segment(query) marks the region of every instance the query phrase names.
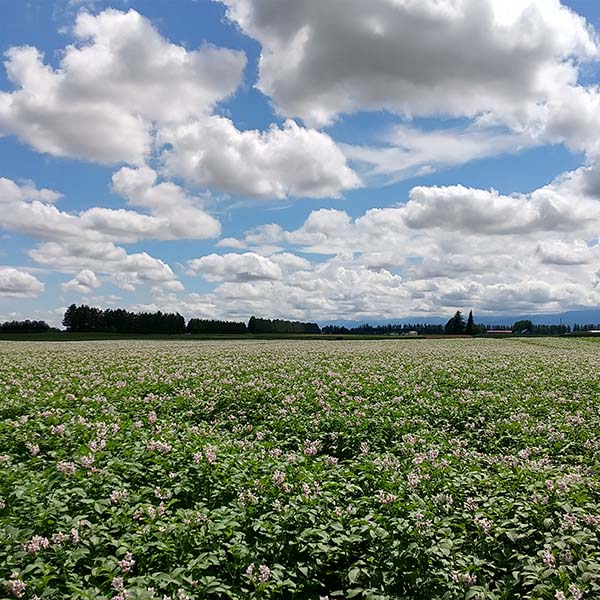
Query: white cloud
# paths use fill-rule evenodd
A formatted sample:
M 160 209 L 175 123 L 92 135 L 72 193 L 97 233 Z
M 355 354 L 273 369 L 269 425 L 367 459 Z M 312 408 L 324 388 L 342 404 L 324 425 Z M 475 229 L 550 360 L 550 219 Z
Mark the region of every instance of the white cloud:
M 134 10 L 126 12 L 109 9 L 97 15 L 81 12 L 77 18 L 73 32 L 77 43 L 65 47 L 57 70 L 45 64 L 43 55 L 33 47 L 12 47 L 7 51 L 5 64 L 8 75 L 16 89 L 12 92 L 0 92 L 0 133 L 16 135 L 39 152 L 109 164 L 121 162 L 141 163 L 151 150 L 153 124 L 180 122 L 209 113 L 218 101 L 232 94 L 238 86 L 246 61 L 243 53 L 206 45 L 197 50 L 187 50 L 166 40 L 149 21 Z
M 457 308 L 489 313 L 550 312 L 594 306 L 600 302 L 600 285 L 598 231 L 600 227 L 600 202 L 597 196 L 598 169 L 591 165 L 563 175 L 550 184 L 528 194 L 505 196 L 493 191 L 473 189 L 460 186 L 412 188 L 407 204 L 394 207 L 369 210 L 353 220 L 344 210 L 314 210 L 299 228 L 289 231 L 276 224 L 262 226 L 248 232 L 240 243 L 257 254 L 263 246 L 278 246 L 332 257 L 322 262 L 318 257 L 275 280 L 238 282 L 233 278 L 224 278 L 213 294 L 217 306 L 224 302 L 232 313 L 288 315 L 304 319 L 359 319 L 446 314 Z M 281 253 L 268 256 L 273 262 Z
M 543 264 L 558 265 L 584 265 L 594 261 L 598 261 L 599 255 L 600 245 L 591 246 L 581 240 L 577 240 L 570 242 L 561 241 L 540 243 L 536 249 L 536 254 Z
M 6 205 L 0 216 L 0 226 L 7 230 L 26 234 L 38 239 L 61 242 L 86 240 L 95 241 L 134 242 L 145 239 L 173 240 L 184 239 L 205 239 L 218 236 L 220 232 L 220 224 L 202 209 L 200 199 L 187 195 L 181 188 L 170 182 L 156 183 L 156 172 L 146 167 L 137 169 L 123 168 L 113 176 L 113 188 L 127 199 L 128 203 L 147 209 L 151 214 L 144 214 L 129 210 L 93 207 L 74 214 L 61 211 L 53 204 L 61 196 L 50 190 L 36 190 L 30 183 L 21 188 L 9 179 L 0 178 L 0 204 Z
M 158 173 L 147 167 L 141 167 L 137 169 L 123 168 L 113 176 L 112 181 L 114 191 L 126 198 L 129 204 L 146 208 L 156 219 L 160 220 L 164 236 L 168 235 L 175 239 L 191 238 L 196 239 L 204 239 L 218 236 L 221 230 L 219 222 L 204 211 L 201 198 L 188 195 L 182 188 L 171 182 L 156 183 Z
M 246 62 L 245 53 L 206 45 L 197 50 L 188 50 L 165 39 L 148 20 L 134 10 L 126 12 L 108 9 L 99 14 L 79 13 L 74 29 L 75 42 L 64 49 L 57 69 L 47 65 L 38 49 L 28 46 L 10 48 L 6 54 L 6 71 L 15 88 L 13 92 L 0 92 L 0 135 L 15 135 L 39 152 L 108 164 L 124 162 L 140 166 L 159 152 L 162 145 L 170 144 L 171 148 L 162 152 L 168 174 L 185 178 L 192 185 L 258 198 L 311 197 L 339 197 L 343 191 L 361 186 L 358 177 L 348 166 L 344 155 L 327 134 L 288 121 L 281 129 L 274 125 L 265 131 L 241 131 L 228 119 L 213 114 L 216 104 L 234 93 L 240 83 Z M 123 214 L 96 213 L 92 218 L 111 229 L 115 220 L 129 219 L 131 227 L 144 231 L 164 225 Z M 154 196 L 171 192 L 162 183 Z
M 426 131 L 405 125 L 395 125 L 383 137 L 384 146 L 371 146 L 343 145 L 342 148 L 347 157 L 365 169 L 365 176 L 375 181 L 382 180 L 387 184 L 417 176 L 428 175 L 442 168 L 458 166 L 471 161 L 507 153 L 519 152 L 537 143 L 534 138 L 526 134 L 518 135 L 512 132 L 501 131 L 491 128 L 472 126 L 465 128 L 455 128 L 431 130 Z
M 594 36 L 584 19 L 556 0 L 455 0 L 448 2 L 433 0 L 332 0 L 326 3 L 319 0 L 221 0 L 228 8 L 228 17 L 262 45 L 258 86 L 285 116 L 300 116 L 309 124 L 324 125 L 332 122 L 339 114 L 367 110 L 387 109 L 407 116 L 440 114 L 475 116 L 489 112 L 527 120 L 527 112 L 577 80 L 578 62 L 596 58 L 599 52 Z
M 83 242 L 69 243 L 46 242 L 30 250 L 29 255 L 38 263 L 65 272 L 74 272 L 82 270 L 88 270 L 108 275 L 114 284 L 127 291 L 133 291 L 140 285 L 148 284 L 167 289 L 182 289 L 171 268 L 161 260 L 153 257 L 145 252 L 128 254 L 124 249 L 116 246 L 110 242 Z
M 284 198 L 288 196 L 307 197 L 339 197 L 342 191 L 356 188 L 361 185 L 357 176 L 348 166 L 344 155 L 329 136 L 313 129 L 305 129 L 289 119 L 281 129 L 275 125 L 263 133 L 255 130 L 239 131 L 230 120 L 222 117 L 213 116 L 208 118 L 161 130 L 160 136 L 161 142 L 172 144 L 172 149 L 162 153 L 168 174 L 185 178 L 188 182 L 203 187 L 221 190 L 229 193 L 260 198 Z
M 61 287 L 63 291 L 82 294 L 88 294 L 101 286 L 101 283 L 96 276 L 94 272 L 88 269 L 83 269 L 72 279 L 62 284 Z
M 39 296 L 44 290 L 44 284 L 31 274 L 15 268 L 4 267 L 0 269 L 0 297 L 19 298 Z
M 437 228 L 455 232 L 467 232 L 479 234 L 492 234 L 525 233 L 536 231 L 571 231 L 575 228 L 583 225 L 589 220 L 589 216 L 582 206 L 577 205 L 548 188 L 538 191 L 530 196 L 503 196 L 494 190 L 488 191 L 468 188 L 459 185 L 443 187 L 414 187 L 410 193 L 410 199 L 404 210 L 404 221 L 409 227 L 417 229 L 428 229 Z
M 231 253 L 223 255 L 211 254 L 198 259 L 189 260 L 187 265 L 191 274 L 200 274 L 208 281 L 239 281 L 276 280 L 282 278 L 282 271 L 279 265 L 268 258 L 252 252 L 240 254 Z

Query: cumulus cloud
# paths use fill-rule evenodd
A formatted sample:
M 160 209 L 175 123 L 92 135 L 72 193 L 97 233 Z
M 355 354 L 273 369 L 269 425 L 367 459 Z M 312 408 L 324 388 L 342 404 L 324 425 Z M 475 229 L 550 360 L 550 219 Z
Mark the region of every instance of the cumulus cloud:
M 580 240 L 569 242 L 558 240 L 560 241 L 540 243 L 536 249 L 536 254 L 542 263 L 552 265 L 585 265 L 599 258 L 599 254 L 600 246 L 596 245 L 592 246 Z
M 274 223 L 249 230 L 240 243 L 255 253 L 263 246 L 278 246 L 314 255 L 309 262 L 275 280 L 240 282 L 228 277 L 214 292 L 216 305 L 221 297 L 235 311 L 247 310 L 262 314 L 283 310 L 299 318 L 344 318 L 359 319 L 444 314 L 457 308 L 506 313 L 556 311 L 596 305 L 600 300 L 597 232 L 600 225 L 600 201 L 590 193 L 597 178 L 594 166 L 588 166 L 561 176 L 551 183 L 528 194 L 506 196 L 492 190 L 481 190 L 458 186 L 413 188 L 405 205 L 371 210 L 353 219 L 345 211 L 328 209 L 312 211 L 300 228 L 289 231 Z M 269 255 L 271 262 L 284 253 Z M 330 255 L 324 262 L 318 255 Z
M 410 122 L 416 117 L 467 117 L 468 125 L 427 132 L 406 124 L 396 125 L 374 142 L 345 145 L 341 148 L 358 170 L 364 182 L 388 183 L 433 172 L 487 156 L 517 152 L 535 145 L 564 142 L 573 150 L 595 158 L 600 152 L 597 132 L 600 126 L 600 94 L 596 87 L 579 83 L 581 66 L 600 57 L 600 45 L 596 33 L 585 19 L 557 0 L 455 0 L 446 3 L 435 0 L 377 0 L 367 3 L 356 0 L 308 1 L 299 3 L 292 0 L 220 0 L 227 8 L 228 18 L 262 45 L 257 87 L 270 97 L 279 113 L 287 117 L 300 117 L 310 126 L 330 126 L 340 115 L 385 109 Z
M 124 167 L 113 176 L 112 181 L 114 191 L 126 198 L 130 205 L 142 207 L 150 211 L 153 216 L 161 222 L 159 226 L 164 230 L 163 235 L 170 235 L 174 239 L 192 238 L 197 239 L 204 239 L 218 236 L 221 230 L 219 222 L 203 210 L 203 203 L 200 198 L 191 196 L 180 187 L 172 182 L 165 182 L 157 183 L 157 173 L 148 167 L 142 167 L 134 169 Z
M 108 9 L 95 16 L 83 11 L 77 17 L 73 31 L 75 42 L 64 49 L 57 69 L 49 66 L 39 50 L 31 46 L 13 47 L 6 52 L 5 68 L 15 91 L 0 92 L 0 135 L 15 135 L 39 152 L 107 164 L 128 163 L 139 166 L 159 153 L 162 146 L 170 145 L 161 153 L 168 173 L 185 178 L 190 184 L 235 194 L 264 198 L 339 196 L 343 191 L 360 186 L 359 178 L 348 166 L 344 155 L 329 136 L 321 132 L 299 126 L 290 120 L 281 128 L 274 125 L 265 131 L 243 131 L 236 128 L 231 120 L 212 114 L 217 104 L 234 93 L 240 83 L 246 62 L 244 53 L 205 44 L 197 50 L 188 50 L 165 39 L 149 21 L 133 9 L 126 12 Z M 154 223 L 139 220 L 131 227 L 152 228 Z M 94 214 L 100 223 L 116 215 Z M 159 192 L 167 193 L 164 184 Z M 134 217 L 122 214 L 119 219 Z
M 123 168 L 113 176 L 113 189 L 126 198 L 129 204 L 144 207 L 151 214 L 145 214 L 130 210 L 94 207 L 75 213 L 69 213 L 59 210 L 54 204 L 61 196 L 50 190 L 38 190 L 28 183 L 22 188 L 10 180 L 0 177 L 0 205 L 6 205 L 0 216 L 0 225 L 7 230 L 26 234 L 38 239 L 61 242 L 83 240 L 125 242 L 134 242 L 145 239 L 173 240 L 182 239 L 205 239 L 218 236 L 220 232 L 220 223 L 202 209 L 200 199 L 188 195 L 178 186 L 170 182 L 156 183 L 157 174 L 146 166 L 138 169 Z
M 0 297 L 16 298 L 35 297 L 40 295 L 44 291 L 45 285 L 31 274 L 18 269 L 3 266 L 0 270 Z
M 40 51 L 30 46 L 12 47 L 6 52 L 6 71 L 16 90 L 10 92 L 0 92 L 0 133 L 16 135 L 39 152 L 109 164 L 121 162 L 141 163 L 151 150 L 153 125 L 177 122 L 209 113 L 217 102 L 233 93 L 238 85 L 247 60 L 242 52 L 205 45 L 197 50 L 188 50 L 165 39 L 148 20 L 134 10 L 126 12 L 109 9 L 97 15 L 81 12 L 77 18 L 73 31 L 75 43 L 66 47 L 56 70 L 46 63 Z
M 126 291 L 134 291 L 137 286 L 145 284 L 157 286 L 162 289 L 181 291 L 183 287 L 170 267 L 160 259 L 155 258 L 144 252 L 128 254 L 124 249 L 116 246 L 110 242 L 90 242 L 68 243 L 46 242 L 34 248 L 29 251 L 30 257 L 38 263 L 65 272 L 75 272 L 79 270 L 87 270 L 108 275 L 114 284 Z
M 201 274 L 206 280 L 214 282 L 219 281 L 242 281 L 265 280 L 276 280 L 282 278 L 282 271 L 279 265 L 268 258 L 253 252 L 239 254 L 227 254 L 223 255 L 211 254 L 198 259 L 189 260 L 187 264 L 189 271 L 193 274 Z
M 384 109 L 407 115 L 451 114 L 472 116 L 490 111 L 500 114 L 522 113 L 577 80 L 577 63 L 596 57 L 598 53 L 596 41 L 586 21 L 556 0 L 457 0 L 449 3 L 432 0 L 374 0 L 366 4 L 360 0 L 335 0 L 325 3 L 320 0 L 221 0 L 228 8 L 228 17 L 262 45 L 258 87 L 273 100 L 283 115 L 302 117 L 308 124 L 329 125 L 340 113 Z
M 200 199 L 187 195 L 181 188 L 170 182 L 156 183 L 157 175 L 153 170 L 145 167 L 138 169 L 125 168 L 116 173 L 113 179 L 113 188 L 131 204 L 146 209 L 150 215 L 129 210 L 95 207 L 73 214 L 61 211 L 53 204 L 61 198 L 59 193 L 46 189 L 37 189 L 31 182 L 20 186 L 7 178 L 0 178 L 0 224 L 4 229 L 29 235 L 43 243 L 29 250 L 30 257 L 38 263 L 61 271 L 77 273 L 74 278 L 62 285 L 64 292 L 88 293 L 101 285 L 95 273 L 107 274 L 113 283 L 131 292 L 139 285 L 147 284 L 162 290 L 181 291 L 183 287 L 167 264 L 145 252 L 129 253 L 114 242 L 133 242 L 143 239 L 173 240 L 187 238 L 203 239 L 216 236 L 220 230 L 219 223 L 202 210 Z
M 576 227 L 584 224 L 590 219 L 585 210 L 558 194 L 552 193 L 549 189 L 540 190 L 529 196 L 504 196 L 493 190 L 488 191 L 468 188 L 458 185 L 442 187 L 416 187 L 411 190 L 410 199 L 403 212 L 405 223 L 412 228 L 438 228 L 456 232 L 466 232 L 487 234 L 525 233 L 535 231 L 571 231 Z
M 502 154 L 519 152 L 540 142 L 536 138 L 525 133 L 520 134 L 495 128 L 473 126 L 458 128 L 423 130 L 408 125 L 395 125 L 381 138 L 385 145 L 377 146 L 342 145 L 342 148 L 347 157 L 362 168 L 366 177 L 375 182 L 391 183 L 418 176 L 428 175 L 443 168 L 458 166 L 471 161 Z
M 230 120 L 222 117 L 213 116 L 209 118 L 169 128 L 163 128 L 160 135 L 161 141 L 171 144 L 171 149 L 162 153 L 166 168 L 169 174 L 185 178 L 188 182 L 203 187 L 221 190 L 229 193 L 260 198 L 283 198 L 290 196 L 314 198 L 321 197 L 339 197 L 342 191 L 356 188 L 361 185 L 360 180 L 347 164 L 346 158 L 330 137 L 324 133 L 298 126 L 294 121 L 288 120 L 281 129 L 275 125 L 263 132 L 253 130 L 239 131 Z
M 94 272 L 88 269 L 84 269 L 77 274 L 74 278 L 62 284 L 61 287 L 63 291 L 82 294 L 86 294 L 90 293 L 101 286 L 101 283 L 96 276 Z

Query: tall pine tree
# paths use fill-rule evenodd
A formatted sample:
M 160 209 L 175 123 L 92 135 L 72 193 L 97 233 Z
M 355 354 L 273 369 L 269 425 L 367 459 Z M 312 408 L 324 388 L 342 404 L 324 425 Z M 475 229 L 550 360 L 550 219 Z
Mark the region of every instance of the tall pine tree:
M 472 310 L 470 310 L 467 321 L 465 333 L 468 335 L 474 335 L 476 332 L 476 327 L 474 321 Z

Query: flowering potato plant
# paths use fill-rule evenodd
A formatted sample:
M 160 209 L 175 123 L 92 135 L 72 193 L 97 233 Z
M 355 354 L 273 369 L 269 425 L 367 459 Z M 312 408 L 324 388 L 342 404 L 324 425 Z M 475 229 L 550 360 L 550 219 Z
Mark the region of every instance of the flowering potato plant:
M 588 339 L 461 340 L 364 341 L 3 343 L 0 348 L 0 597 L 33 599 L 337 599 L 600 599 L 600 345 Z

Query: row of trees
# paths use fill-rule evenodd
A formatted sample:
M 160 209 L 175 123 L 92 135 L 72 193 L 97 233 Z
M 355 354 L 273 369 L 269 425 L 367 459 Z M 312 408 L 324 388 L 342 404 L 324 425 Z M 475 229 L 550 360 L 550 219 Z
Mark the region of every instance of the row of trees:
M 249 320 L 247 330 L 250 333 L 276 333 L 309 334 L 320 334 L 321 330 L 318 324 L 314 323 L 308 323 L 278 319 L 269 319 L 257 318 L 253 316 Z
M 453 335 L 461 334 L 468 335 L 474 335 L 486 333 L 491 330 L 498 331 L 506 331 L 514 334 L 553 335 L 560 335 L 572 332 L 571 327 L 563 324 L 553 325 L 542 324 L 536 325 L 530 320 L 518 320 L 511 326 L 502 325 L 496 326 L 484 325 L 479 325 L 474 322 L 472 311 L 470 311 L 466 323 L 460 311 L 457 311 L 453 317 L 447 322 L 444 329 L 446 334 Z M 577 326 L 572 330 L 577 331 Z
M 349 328 L 344 326 L 330 325 L 322 327 L 322 333 L 326 334 L 367 335 L 406 335 L 415 331 L 419 335 L 439 335 L 444 333 L 443 325 L 414 323 L 416 324 L 390 324 L 375 326 L 368 324 L 363 324 L 356 327 Z
M 484 326 L 475 324 L 472 311 L 470 311 L 466 323 L 462 314 L 461 311 L 456 311 L 453 317 L 449 319 L 444 328 L 444 332 L 448 335 L 475 335 L 485 333 L 486 329 Z
M 251 317 L 248 323 L 191 318 L 186 325 L 184 317 L 177 313 L 149 312 L 135 313 L 120 309 L 108 309 L 104 310 L 94 307 L 72 304 L 65 312 L 62 324 L 70 332 L 98 332 L 117 333 L 180 334 L 186 332 L 192 334 L 290 333 L 296 334 L 321 333 L 320 327 L 315 323 L 306 323 L 277 319 L 266 319 Z
M 590 331 L 594 330 L 595 331 L 600 331 L 600 324 L 584 324 L 580 325 L 576 323 L 573 327 L 573 332 Z
M 227 321 L 192 318 L 188 321 L 186 329 L 188 333 L 195 334 L 243 334 L 247 333 L 247 325 L 243 322 L 231 322 Z
M 531 320 L 518 320 L 511 326 L 486 326 L 475 323 L 472 310 L 465 321 L 461 312 L 457 311 L 444 326 L 433 324 L 391 324 L 375 326 L 364 324 L 351 328 L 335 325 L 327 325 L 321 329 L 318 324 L 276 319 L 251 317 L 248 323 L 221 320 L 192 318 L 186 323 L 184 317 L 178 313 L 148 312 L 136 313 L 121 309 L 102 309 L 85 305 L 78 306 L 73 304 L 66 310 L 62 324 L 71 332 L 107 332 L 127 334 L 181 334 L 186 332 L 192 334 L 243 334 L 247 333 L 266 334 L 319 334 L 372 335 L 405 335 L 411 333 L 422 335 L 475 335 L 485 333 L 491 329 L 509 331 L 515 334 L 554 335 L 600 330 L 600 324 L 574 325 L 572 329 L 567 325 L 534 325 Z M 0 333 L 44 333 L 57 330 L 40 320 L 7 321 L 0 325 Z
M 79 306 L 72 304 L 65 312 L 62 323 L 68 331 L 77 332 L 100 332 L 132 334 L 144 333 L 175 334 L 185 333 L 186 325 L 184 317 L 178 313 L 148 312 L 136 313 L 127 311 L 123 309 L 101 309 L 84 305 Z
M 23 333 L 45 333 L 51 330 L 51 327 L 44 320 L 30 320 L 18 321 L 15 320 L 9 321 L 0 324 L 0 333 L 6 334 Z

